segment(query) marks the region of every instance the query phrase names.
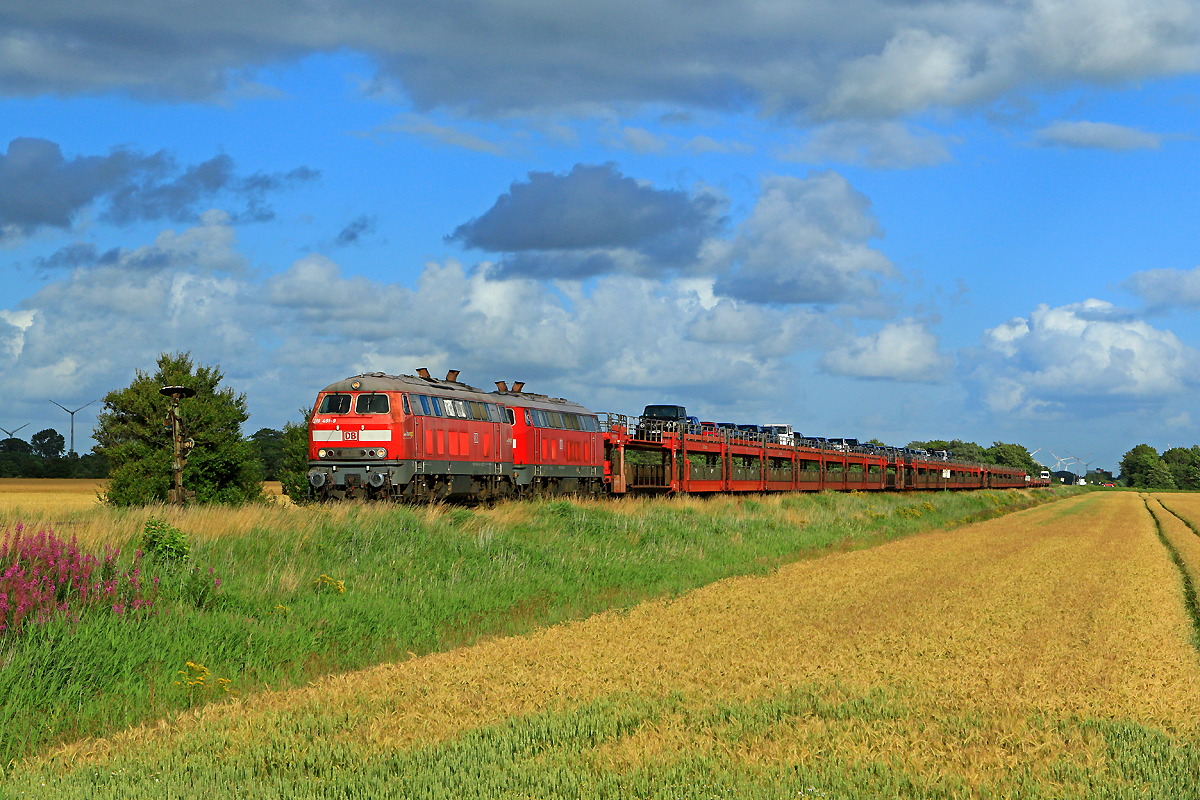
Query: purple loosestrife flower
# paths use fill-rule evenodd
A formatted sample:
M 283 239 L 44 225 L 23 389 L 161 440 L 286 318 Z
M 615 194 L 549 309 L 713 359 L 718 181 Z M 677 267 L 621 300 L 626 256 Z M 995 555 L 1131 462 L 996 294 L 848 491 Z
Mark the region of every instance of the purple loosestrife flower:
M 60 615 L 77 622 L 85 609 L 104 608 L 107 603 L 117 615 L 126 616 L 127 608 L 135 610 L 153 605 L 153 601 L 142 596 L 140 558 L 135 558 L 131 572 L 117 572 L 118 551 L 105 551 L 102 574 L 96 574 L 102 563 L 96 556 L 81 551 L 75 538 L 68 543 L 54 535 L 53 531 L 39 531 L 33 536 L 24 535 L 24 527 L 18 524 L 14 532 L 5 532 L 0 544 L 0 632 L 18 633 L 24 622 L 42 623 Z

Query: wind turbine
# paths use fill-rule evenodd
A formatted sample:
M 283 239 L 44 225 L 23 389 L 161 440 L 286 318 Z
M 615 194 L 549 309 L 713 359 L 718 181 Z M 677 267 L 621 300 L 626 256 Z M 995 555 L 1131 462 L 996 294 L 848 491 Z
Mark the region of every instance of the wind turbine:
M 70 434 L 70 446 L 69 453 L 74 453 L 74 414 L 97 401 L 94 400 L 78 408 L 73 411 L 68 409 L 55 401 L 49 400 L 51 402 L 68 413 L 70 414 L 71 423 Z
M 0 431 L 2 431 L 6 434 L 8 438 L 15 438 L 15 433 L 18 432 L 31 423 L 27 423 L 11 431 L 0 427 Z
M 21 430 L 26 427 L 31 423 L 27 423 L 11 431 L 0 427 L 0 431 L 2 431 L 6 434 L 9 439 L 15 438 L 15 434 Z
M 1051 456 L 1057 460 L 1051 472 L 1059 472 L 1063 466 L 1070 466 L 1073 461 L 1074 457 L 1067 458 L 1059 457 L 1051 451 Z
M 1079 457 L 1073 456 L 1076 460 L 1076 463 L 1083 463 L 1085 467 L 1084 477 L 1089 471 L 1091 461 L 1085 461 Z M 1089 458 L 1095 453 L 1089 453 L 1083 458 Z

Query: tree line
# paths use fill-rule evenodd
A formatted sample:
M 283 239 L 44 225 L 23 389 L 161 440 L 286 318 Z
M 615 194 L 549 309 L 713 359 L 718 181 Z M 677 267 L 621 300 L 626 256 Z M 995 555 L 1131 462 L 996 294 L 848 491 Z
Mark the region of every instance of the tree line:
M 65 437 L 53 428 L 34 433 L 28 442 L 13 435 L 0 441 L 0 478 L 51 478 L 66 479 L 107 477 L 109 466 L 106 458 L 97 454 L 65 453 Z
M 964 461 L 1023 469 L 1033 476 L 1037 476 L 1045 467 L 1034 460 L 1026 447 L 1013 443 L 994 442 L 991 447 L 985 448 L 974 442 L 965 442 L 958 439 L 946 440 L 915 441 L 909 443 L 908 448 L 923 449 L 931 452 L 946 451 L 952 453 L 955 459 Z
M 1121 460 L 1121 481 L 1126 485 L 1138 488 L 1200 490 L 1200 445 L 1194 445 L 1190 448 L 1180 447 L 1169 448 L 1160 455 L 1155 448 L 1143 443 L 1136 446 L 1127 452 Z

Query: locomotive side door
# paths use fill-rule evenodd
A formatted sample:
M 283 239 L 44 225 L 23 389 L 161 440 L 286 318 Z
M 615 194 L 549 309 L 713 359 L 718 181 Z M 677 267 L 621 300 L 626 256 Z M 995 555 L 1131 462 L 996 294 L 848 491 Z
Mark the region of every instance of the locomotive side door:
M 424 418 L 421 411 L 420 400 L 416 395 L 405 396 L 405 402 L 412 411 L 407 420 L 409 424 L 405 426 L 406 430 L 411 427 L 412 446 L 413 458 L 420 461 L 424 456 Z

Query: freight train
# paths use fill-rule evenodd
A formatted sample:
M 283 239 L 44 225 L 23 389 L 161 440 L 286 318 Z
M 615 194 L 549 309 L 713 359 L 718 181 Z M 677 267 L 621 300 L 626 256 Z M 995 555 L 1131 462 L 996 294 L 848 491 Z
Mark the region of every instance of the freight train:
M 415 375 L 360 374 L 332 384 L 319 392 L 310 421 L 308 484 L 317 499 L 391 499 L 421 502 L 452 500 L 475 502 L 527 496 L 850 490 L 933 490 L 1030 487 L 1045 484 L 1020 469 L 959 461 L 946 454 L 861 445 L 851 440 L 816 440 L 748 427 L 699 425 L 680 408 L 672 415 L 661 413 L 662 405 L 639 417 L 593 412 L 578 403 L 525 391 L 523 383 L 498 382 L 490 393 L 460 382 L 455 369 L 439 380 L 422 367 Z

